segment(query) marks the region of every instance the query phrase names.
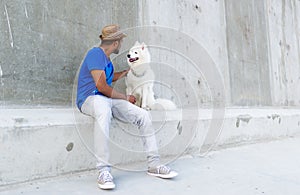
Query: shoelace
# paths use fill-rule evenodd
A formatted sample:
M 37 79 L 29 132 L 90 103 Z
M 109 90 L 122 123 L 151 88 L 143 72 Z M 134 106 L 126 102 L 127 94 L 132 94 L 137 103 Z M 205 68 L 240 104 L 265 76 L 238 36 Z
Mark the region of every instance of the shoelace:
M 112 182 L 113 178 L 111 174 L 107 171 L 102 171 L 104 172 L 101 172 L 99 176 L 99 180 L 105 182 L 103 183 L 108 182 Z
M 166 174 L 170 172 L 170 168 L 166 166 L 162 165 L 157 168 L 158 173 Z

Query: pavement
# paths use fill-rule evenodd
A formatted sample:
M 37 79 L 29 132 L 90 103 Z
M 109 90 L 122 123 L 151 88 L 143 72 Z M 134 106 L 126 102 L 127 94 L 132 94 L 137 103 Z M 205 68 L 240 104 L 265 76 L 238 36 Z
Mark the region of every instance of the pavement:
M 205 156 L 185 156 L 171 163 L 170 166 L 180 173 L 175 179 L 165 180 L 149 176 L 144 172 L 130 172 L 121 170 L 113 169 L 112 173 L 115 178 L 116 189 L 109 191 L 99 190 L 96 183 L 97 171 L 83 172 L 60 177 L 17 185 L 13 185 L 8 188 L 0 190 L 0 195 L 38 195 L 42 194 L 49 195 L 98 195 L 96 194 L 125 195 L 139 194 L 148 195 L 179 195 L 183 194 L 200 195 L 300 195 L 300 137 L 296 136 L 272 141 L 240 146 L 214 151 Z

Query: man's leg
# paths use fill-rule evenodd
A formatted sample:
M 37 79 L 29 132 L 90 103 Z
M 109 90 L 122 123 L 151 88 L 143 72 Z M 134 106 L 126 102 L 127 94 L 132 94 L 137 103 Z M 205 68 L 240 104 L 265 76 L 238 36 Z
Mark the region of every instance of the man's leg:
M 161 164 L 160 163 L 160 159 L 158 153 L 154 129 L 153 130 L 150 114 L 145 110 L 141 108 L 136 106 L 125 100 L 113 99 L 112 102 L 112 113 L 114 117 L 124 122 L 128 122 L 138 126 L 141 134 L 144 148 L 147 153 L 148 163 L 148 167 L 156 167 Z
M 93 95 L 95 96 L 89 96 L 84 103 L 81 108 L 82 112 L 93 117 L 94 119 L 94 145 L 95 155 L 97 159 L 97 163 L 96 166 L 99 171 L 103 171 L 105 170 L 110 171 L 110 166 L 108 165 L 109 157 L 109 129 L 111 121 L 112 114 L 111 107 L 112 103 L 111 99 L 103 96 L 97 95 Z

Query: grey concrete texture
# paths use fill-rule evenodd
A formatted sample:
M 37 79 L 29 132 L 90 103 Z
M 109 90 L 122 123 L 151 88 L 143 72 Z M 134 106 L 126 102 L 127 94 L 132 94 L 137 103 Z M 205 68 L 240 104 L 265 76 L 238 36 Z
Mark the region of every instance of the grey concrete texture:
M 146 1 L 149 15 L 144 23 L 167 26 L 175 28 L 190 35 L 207 49 L 222 73 L 226 89 L 227 99 L 226 101 L 228 106 L 299 106 L 299 83 L 300 79 L 299 70 L 299 26 L 298 22 L 300 5 L 299 1 L 290 0 L 252 1 L 201 1 L 197 2 L 191 1 L 163 1 L 155 0 L 150 2 Z M 157 11 L 150 11 L 154 5 Z M 163 11 L 167 6 L 170 11 Z M 173 22 L 169 23 L 171 17 Z
M 185 156 L 169 165 L 179 173 L 178 177 L 171 180 L 165 180 L 156 178 L 149 176 L 144 172 L 129 172 L 113 169 L 112 173 L 115 178 L 116 189 L 109 191 L 105 191 L 98 189 L 96 181 L 97 175 L 97 171 L 84 172 L 66 176 L 37 181 L 32 181 L 29 183 L 7 187 L 0 189 L 1 195 L 38 195 L 43 194 L 48 195 L 57 194 L 55 195 L 76 194 L 81 195 L 88 194 L 92 195 L 97 194 L 120 194 L 125 195 L 134 194 L 169 195 L 174 194 L 179 195 L 183 194 L 196 195 L 202 194 L 209 195 L 216 195 L 220 194 L 227 195 L 240 194 L 249 195 L 260 194 L 283 195 L 281 194 L 294 195 L 300 193 L 300 174 L 299 169 L 300 157 L 299 153 L 300 141 L 299 137 L 285 139 L 234 148 L 229 148 L 222 150 L 213 152 L 206 156 L 202 157 L 193 157 Z
M 230 0 L 225 2 L 227 27 L 227 41 L 230 81 L 231 91 L 232 103 L 240 105 L 272 105 L 270 85 L 270 74 L 268 58 L 268 46 L 267 31 L 265 7 L 264 1 L 249 1 L 245 0 L 239 1 L 234 1 Z
M 75 113 L 73 109 L 52 108 L 36 109 L 0 109 L 0 187 L 13 185 L 19 183 L 65 175 L 95 168 L 96 161 L 93 144 L 93 119 L 78 112 Z M 195 111 L 186 112 L 172 111 L 165 113 L 158 111 L 151 111 L 152 120 L 162 163 L 169 163 L 184 155 L 200 155 L 204 156 L 212 150 L 225 148 L 229 146 L 236 146 L 298 135 L 300 134 L 300 113 L 298 109 L 227 109 L 222 128 L 217 140 L 209 139 L 207 134 L 213 122 L 210 109 L 199 109 L 199 115 L 195 115 Z M 137 128 L 132 125 L 113 120 L 111 124 L 110 135 L 110 162 L 113 166 L 123 170 L 146 170 L 147 166 L 146 159 L 146 154 L 143 150 L 143 144 Z M 216 141 L 214 145 L 211 141 Z
M 164 0 L 144 0 L 140 1 L 122 0 L 107 1 L 101 0 L 95 1 L 69 0 L 63 1 L 7 0 L 1 0 L 0 5 L 0 72 L 1 86 L 0 105 L 8 107 L 15 105 L 36 105 L 70 106 L 72 101 L 72 89 L 74 78 L 86 51 L 93 46 L 99 43 L 98 36 L 102 27 L 108 24 L 117 23 L 124 29 L 145 25 L 162 26 L 175 29 L 191 37 L 205 48 L 220 70 L 226 91 L 226 105 L 231 106 L 300 106 L 300 44 L 299 35 L 300 27 L 298 20 L 300 13 L 300 2 L 294 0 L 244 1 L 203 1 L 195 2 L 191 0 Z M 210 104 L 209 86 L 205 86 L 205 77 L 191 75 L 188 81 L 196 90 L 201 104 Z M 139 39 L 139 35 L 131 34 L 123 47 L 127 50 L 135 39 Z M 186 75 L 193 73 L 183 59 L 178 59 L 171 55 L 177 64 L 184 64 L 187 69 Z M 117 69 L 123 69 L 127 67 L 125 59 L 118 61 Z M 165 55 L 155 55 L 156 60 L 164 63 Z M 178 46 L 186 43 L 174 42 Z M 168 93 L 161 89 L 161 94 Z
M 123 8 L 126 3 L 118 1 L 58 1 L 60 0 L 46 1 L 26 0 L 21 2 L 17 0 L 4 0 L 0 2 L 1 11 L 0 24 L 0 65 L 3 73 L 1 76 L 1 94 L 0 98 L 1 104 L 36 105 L 42 104 L 59 105 L 70 105 L 72 96 L 72 86 L 76 72 L 84 56 L 87 49 L 91 47 L 99 42 L 99 35 L 102 27 L 107 24 L 119 20 L 115 13 L 125 13 L 119 8 Z M 114 7 L 119 9 L 112 9 Z

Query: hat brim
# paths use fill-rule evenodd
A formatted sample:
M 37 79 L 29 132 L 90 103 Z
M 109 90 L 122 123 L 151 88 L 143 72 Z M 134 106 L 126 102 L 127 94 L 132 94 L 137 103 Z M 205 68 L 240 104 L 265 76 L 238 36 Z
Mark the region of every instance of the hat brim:
M 101 40 L 107 40 L 111 41 L 115 40 L 119 40 L 125 37 L 127 37 L 127 35 L 126 34 L 121 32 L 122 33 L 118 33 L 117 35 L 110 36 L 108 37 L 102 37 L 104 36 L 100 35 Z

